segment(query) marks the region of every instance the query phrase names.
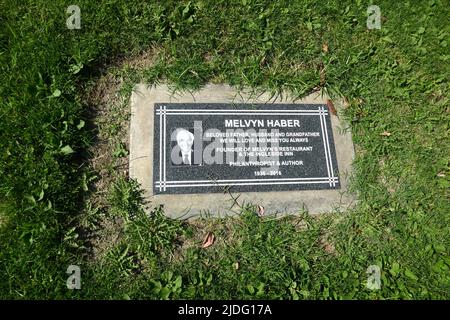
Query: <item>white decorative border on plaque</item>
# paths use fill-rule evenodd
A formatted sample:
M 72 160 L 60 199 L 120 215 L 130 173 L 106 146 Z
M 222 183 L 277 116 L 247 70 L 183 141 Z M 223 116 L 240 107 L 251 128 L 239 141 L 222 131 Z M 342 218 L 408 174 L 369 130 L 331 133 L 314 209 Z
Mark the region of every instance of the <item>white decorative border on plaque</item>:
M 166 191 L 166 188 L 189 187 L 226 186 L 270 185 L 309 184 L 329 184 L 330 187 L 336 187 L 336 183 L 339 183 L 339 178 L 334 175 L 333 163 L 331 157 L 330 146 L 326 124 L 326 116 L 328 112 L 322 105 L 316 110 L 281 110 L 277 109 L 263 110 L 243 110 L 237 109 L 233 113 L 228 109 L 167 109 L 165 105 L 161 105 L 156 111 L 156 115 L 159 115 L 159 120 L 160 138 L 159 142 L 160 154 L 159 180 L 155 182 L 155 187 L 159 188 L 159 191 Z M 166 115 L 318 115 L 320 120 L 328 177 L 301 178 L 247 179 L 221 180 L 201 180 L 179 181 L 166 181 Z

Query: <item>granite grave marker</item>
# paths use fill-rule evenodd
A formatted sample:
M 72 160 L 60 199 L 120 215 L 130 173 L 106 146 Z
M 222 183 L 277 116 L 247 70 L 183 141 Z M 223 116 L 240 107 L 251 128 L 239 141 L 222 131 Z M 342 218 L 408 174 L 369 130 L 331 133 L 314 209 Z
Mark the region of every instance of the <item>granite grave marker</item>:
M 150 204 L 149 210 L 162 205 L 166 215 L 176 218 L 187 218 L 206 213 L 217 216 L 239 213 L 241 206 L 248 203 L 264 206 L 266 214 L 294 214 L 306 209 L 311 214 L 329 212 L 335 209 L 346 208 L 354 203 L 354 197 L 347 191 L 354 151 L 350 132 L 339 118 L 329 113 L 326 104 L 326 97 L 317 93 L 296 101 L 287 95 L 273 98 L 268 92 L 258 95 L 243 90 L 239 91 L 227 85 L 207 85 L 199 91 L 173 93 L 166 85 L 150 86 L 140 84 L 135 87 L 131 99 L 130 145 L 129 175 L 140 183 Z
M 200 193 L 222 192 L 227 189 L 233 192 L 302 190 L 309 189 L 336 189 L 340 187 L 336 157 L 330 118 L 326 105 L 320 104 L 243 104 L 199 103 L 156 103 L 154 111 L 154 154 L 153 169 L 155 194 Z

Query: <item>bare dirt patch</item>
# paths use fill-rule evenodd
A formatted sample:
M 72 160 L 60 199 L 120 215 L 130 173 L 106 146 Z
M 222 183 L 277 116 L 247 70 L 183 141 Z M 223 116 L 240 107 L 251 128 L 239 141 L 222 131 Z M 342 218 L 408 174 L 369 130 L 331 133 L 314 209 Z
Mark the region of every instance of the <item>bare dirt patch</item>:
M 119 176 L 128 176 L 129 121 L 130 117 L 129 94 L 124 88 L 129 82 L 126 76 L 127 72 L 134 72 L 130 69 L 140 70 L 151 68 L 159 52 L 157 48 L 151 48 L 139 54 L 126 59 L 119 59 L 109 67 L 104 74 L 100 76 L 96 82 L 86 90 L 84 103 L 88 109 L 88 121 L 90 129 L 94 132 L 94 141 L 88 151 L 90 156 L 86 164 L 92 173 L 93 178 L 89 186 L 90 192 L 87 197 L 87 202 L 99 212 L 95 227 L 88 231 L 86 237 L 90 243 L 91 249 L 91 258 L 96 259 L 100 257 L 110 248 L 119 242 L 123 231 L 123 220 L 108 216 L 109 203 L 107 199 L 110 188 Z

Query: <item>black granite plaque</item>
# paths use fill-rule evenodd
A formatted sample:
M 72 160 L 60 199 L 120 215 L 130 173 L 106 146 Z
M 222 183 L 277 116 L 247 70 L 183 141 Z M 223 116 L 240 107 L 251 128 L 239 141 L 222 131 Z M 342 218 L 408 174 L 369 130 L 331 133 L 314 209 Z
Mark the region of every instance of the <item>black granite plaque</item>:
M 236 104 L 214 103 L 156 103 L 154 122 L 154 159 L 153 172 L 154 194 L 216 193 L 229 190 L 233 192 L 282 191 L 291 190 L 322 189 L 339 189 L 340 185 L 330 117 L 326 105 L 322 104 Z

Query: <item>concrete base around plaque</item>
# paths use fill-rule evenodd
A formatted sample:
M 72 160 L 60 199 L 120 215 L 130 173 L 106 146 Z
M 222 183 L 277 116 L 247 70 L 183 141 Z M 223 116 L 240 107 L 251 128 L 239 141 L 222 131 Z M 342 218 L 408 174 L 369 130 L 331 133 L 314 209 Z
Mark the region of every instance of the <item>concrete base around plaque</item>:
M 150 204 L 150 209 L 155 207 L 162 206 L 166 215 L 173 218 L 187 218 L 202 215 L 221 216 L 231 215 L 239 213 L 239 205 L 250 203 L 264 207 L 265 215 L 281 214 L 297 214 L 305 210 L 311 214 L 327 213 L 336 210 L 344 210 L 354 203 L 354 198 L 347 190 L 348 182 L 351 175 L 354 150 L 350 130 L 346 128 L 335 115 L 331 115 L 331 121 L 336 151 L 341 188 L 332 190 L 301 190 L 258 192 L 222 193 L 176 194 L 161 194 L 155 195 L 153 189 L 153 177 L 154 103 L 272 103 L 295 104 L 326 104 L 326 98 L 319 93 L 315 93 L 303 99 L 295 101 L 287 96 L 274 98 L 267 94 L 256 96 L 249 93 L 238 91 L 227 85 L 208 85 L 196 92 L 173 93 L 166 85 L 150 86 L 139 84 L 134 89 L 131 99 L 130 150 L 129 172 L 130 178 L 136 179 L 144 190 L 146 199 Z

